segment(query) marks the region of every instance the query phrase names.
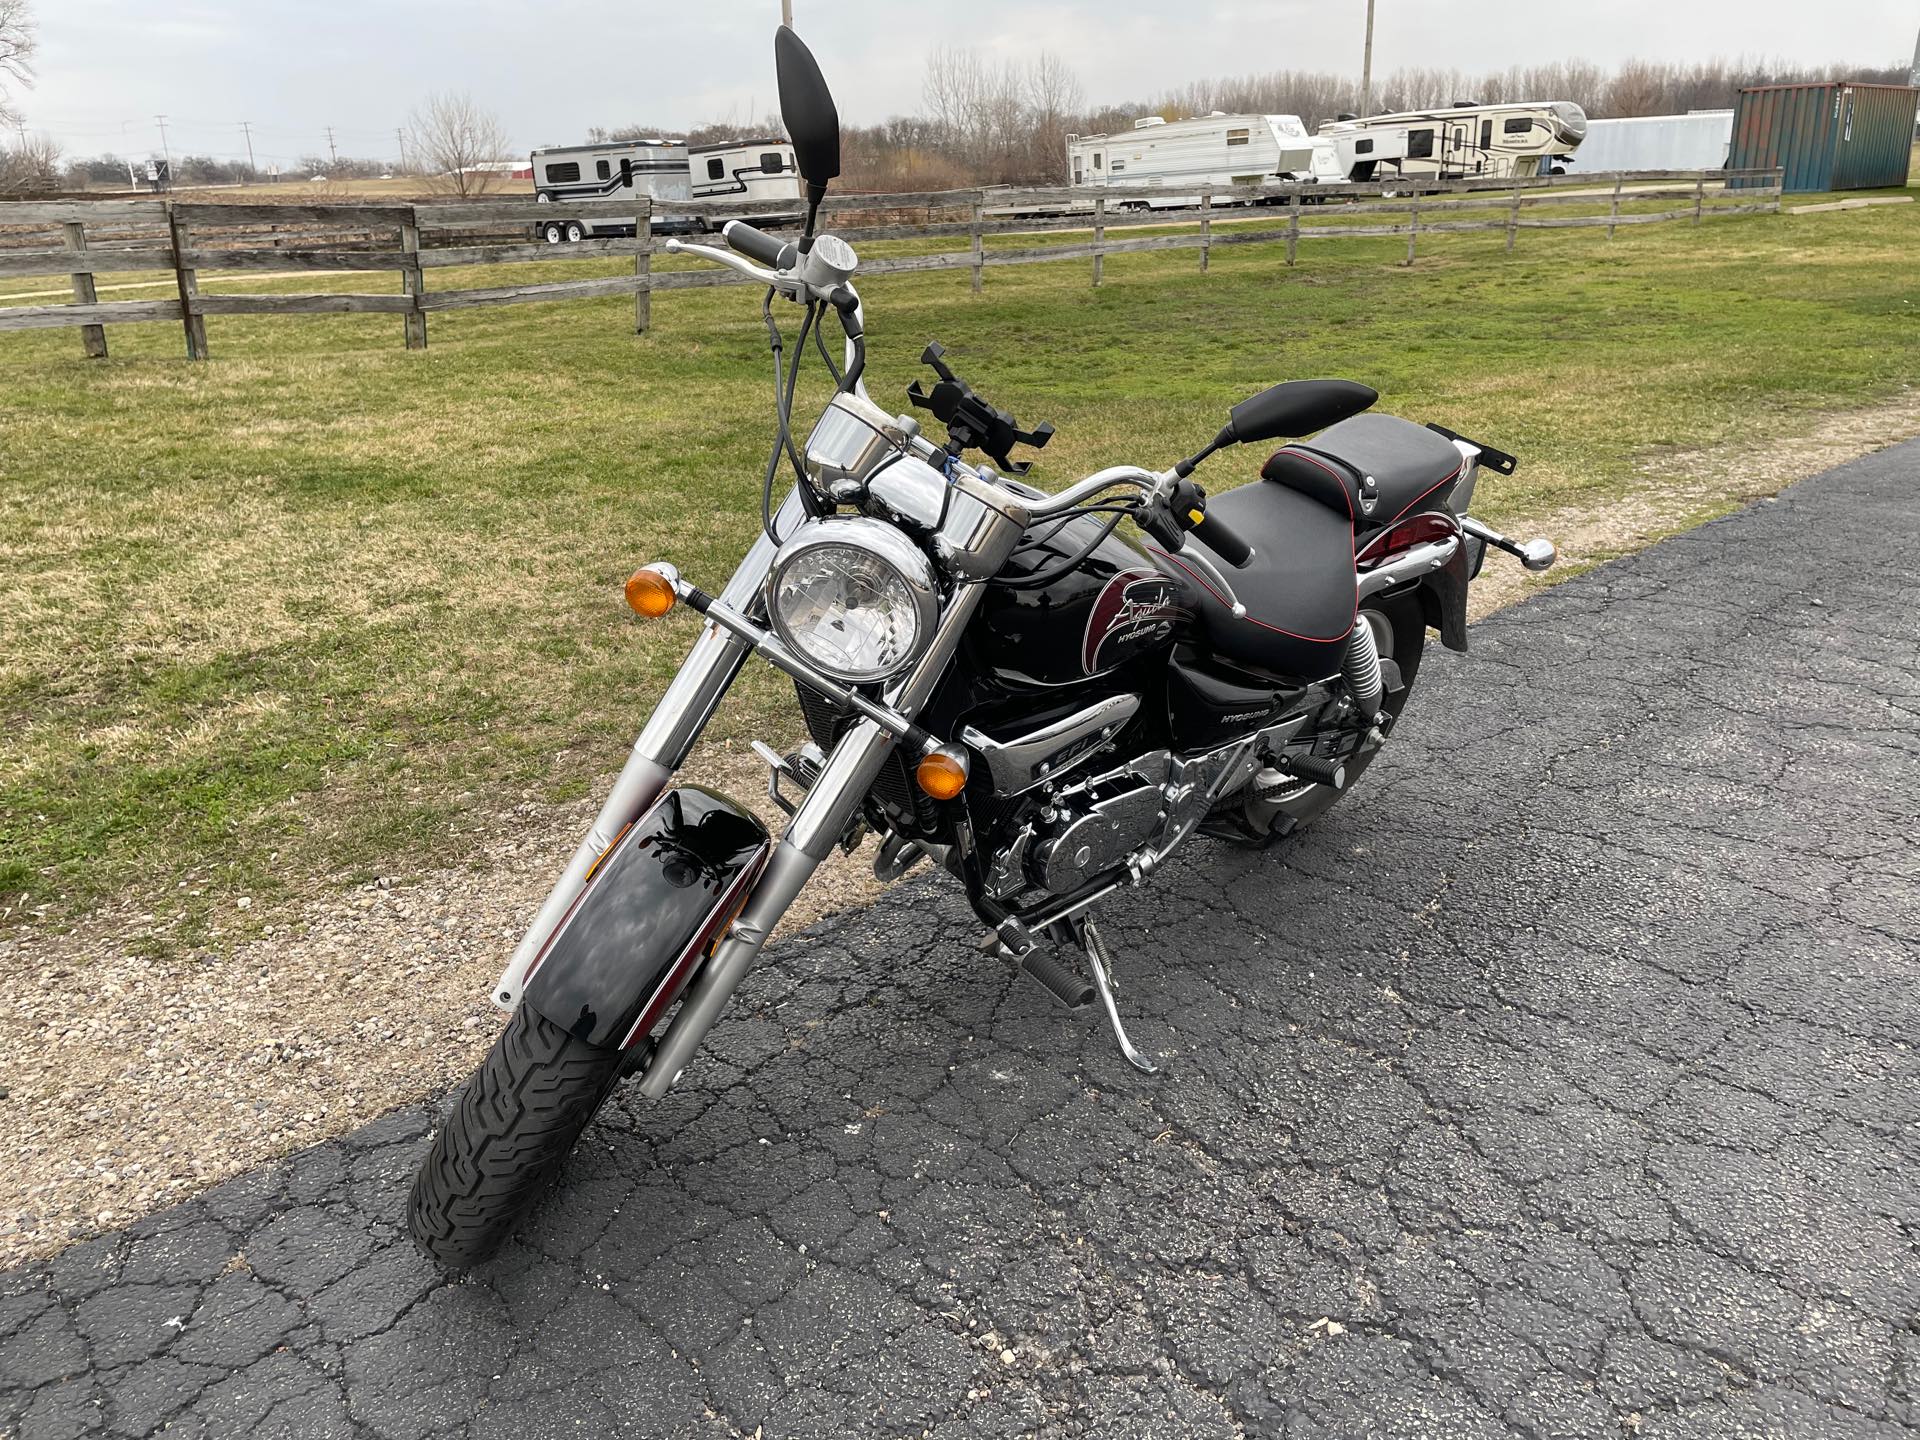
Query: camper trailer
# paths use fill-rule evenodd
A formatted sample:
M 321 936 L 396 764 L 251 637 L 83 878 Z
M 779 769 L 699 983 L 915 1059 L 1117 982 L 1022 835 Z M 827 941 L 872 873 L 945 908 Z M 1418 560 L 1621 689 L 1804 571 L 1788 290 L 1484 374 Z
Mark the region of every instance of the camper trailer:
M 1320 128 L 1319 137 L 1339 144 L 1354 143 L 1356 164 L 1372 158 L 1377 170 L 1361 178 L 1382 179 L 1376 167 L 1389 158 L 1384 148 L 1404 147 L 1397 169 L 1404 177 L 1442 179 L 1527 176 L 1554 173 L 1585 137 L 1588 121 L 1583 109 L 1569 101 L 1461 106 L 1435 110 L 1380 115 L 1331 121 Z M 1358 142 L 1370 138 L 1376 140 L 1376 154 L 1360 154 Z
M 691 218 L 662 212 L 662 204 L 692 199 L 686 146 L 660 140 L 614 142 L 534 150 L 530 156 L 537 203 L 596 201 L 643 195 L 654 200 L 654 228 L 692 228 Z M 552 220 L 535 223 L 538 237 L 554 244 L 600 236 L 636 234 L 637 217 L 620 220 Z
M 1217 113 L 1171 122 L 1156 116 L 1141 117 L 1130 131 L 1110 135 L 1068 136 L 1069 182 L 1076 187 L 1151 187 L 1165 190 L 1165 196 L 1121 201 L 1118 208 L 1148 209 L 1179 208 L 1198 204 L 1201 186 L 1225 187 L 1310 178 L 1314 161 L 1314 141 L 1299 118 L 1291 115 L 1230 115 Z
M 692 199 L 740 201 L 767 208 L 743 211 L 739 217 L 750 220 L 799 218 L 803 192 L 792 145 L 788 141 L 768 138 L 735 141 L 690 147 L 687 151 Z

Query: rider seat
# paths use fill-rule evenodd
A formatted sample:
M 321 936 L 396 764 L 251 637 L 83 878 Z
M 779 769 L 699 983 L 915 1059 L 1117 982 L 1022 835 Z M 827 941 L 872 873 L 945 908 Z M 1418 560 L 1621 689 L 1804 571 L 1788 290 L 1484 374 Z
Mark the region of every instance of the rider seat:
M 1390 525 L 1425 503 L 1440 503 L 1463 471 L 1463 454 L 1450 441 L 1430 429 L 1392 415 L 1369 413 L 1341 421 L 1308 440 L 1283 447 L 1269 459 L 1261 471 L 1263 478 L 1308 496 L 1350 520 L 1362 532 Z
M 1337 672 L 1355 619 L 1356 591 L 1352 525 L 1344 514 L 1286 487 L 1251 483 L 1208 500 L 1208 515 L 1222 520 L 1253 547 L 1256 554 L 1244 569 L 1230 566 L 1194 536 L 1187 536 L 1186 547 L 1200 550 L 1227 579 L 1247 614 L 1236 618 L 1204 570 L 1150 542 L 1148 547 L 1162 571 L 1181 581 L 1185 599 L 1208 648 L 1220 657 L 1281 675 L 1314 681 Z

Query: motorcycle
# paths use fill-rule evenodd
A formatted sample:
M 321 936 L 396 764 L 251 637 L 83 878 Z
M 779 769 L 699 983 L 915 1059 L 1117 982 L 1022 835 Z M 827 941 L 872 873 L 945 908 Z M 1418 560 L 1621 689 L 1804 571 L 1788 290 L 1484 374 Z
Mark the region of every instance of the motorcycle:
M 1463 651 L 1467 587 L 1491 547 L 1542 571 L 1556 558 L 1549 541 L 1512 542 L 1468 514 L 1479 470 L 1514 471 L 1514 457 L 1445 428 L 1369 412 L 1377 392 L 1345 379 L 1288 380 L 1236 404 L 1213 440 L 1164 471 L 1117 464 L 1050 494 L 1027 483 L 1015 446 L 1045 447 L 1053 427 L 1027 427 L 980 395 L 928 345 L 934 383 L 906 393 L 945 430 L 944 442 L 870 398 L 855 250 L 816 224 L 839 161 L 838 112 L 814 56 L 783 26 L 774 43 L 780 103 L 806 189 L 806 228 L 792 241 L 729 221 L 723 248 L 673 239 L 665 250 L 729 267 L 759 283 L 774 363 L 776 433 L 763 477 L 761 533 L 723 589 L 710 594 L 663 561 L 639 568 L 624 587 L 632 609 L 650 619 L 689 605 L 705 622 L 598 814 L 492 990 L 510 1021 L 439 1129 L 409 1197 L 409 1229 L 428 1257 L 457 1270 L 493 1253 L 548 1184 L 602 1103 L 622 1080 L 657 1100 L 678 1080 L 787 909 L 829 853 L 877 833 L 876 874 L 890 882 L 923 863 L 949 871 L 986 927 L 985 949 L 1076 1010 L 1098 1002 L 1122 1054 L 1143 1073 L 1157 1068 L 1129 1039 L 1113 995 L 1112 960 L 1090 912 L 1105 895 L 1146 882 L 1192 836 L 1263 847 L 1298 831 L 1348 791 L 1389 739 L 1412 691 L 1429 629 Z M 777 842 L 745 805 L 674 777 L 750 654 L 790 675 L 811 740 L 785 755 L 759 743 L 772 799 L 789 818 Z M 1211 497 L 1191 476 L 1216 451 L 1281 440 L 1254 483 Z M 792 436 L 794 392 L 811 337 L 835 390 L 803 443 Z M 795 303 L 801 319 L 789 362 L 774 302 Z M 843 331 L 840 366 L 822 338 L 830 320 Z M 776 508 L 772 498 L 784 463 L 795 481 Z

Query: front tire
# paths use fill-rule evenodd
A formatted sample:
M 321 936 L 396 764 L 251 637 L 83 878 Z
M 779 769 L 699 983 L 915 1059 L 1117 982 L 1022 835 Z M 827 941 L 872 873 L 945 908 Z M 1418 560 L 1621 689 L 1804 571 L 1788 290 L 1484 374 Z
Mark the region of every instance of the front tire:
M 622 1072 L 624 1056 L 583 1042 L 523 1004 L 461 1093 L 416 1177 L 408 1205 L 408 1226 L 418 1248 L 443 1269 L 461 1270 L 493 1255 L 543 1193 Z

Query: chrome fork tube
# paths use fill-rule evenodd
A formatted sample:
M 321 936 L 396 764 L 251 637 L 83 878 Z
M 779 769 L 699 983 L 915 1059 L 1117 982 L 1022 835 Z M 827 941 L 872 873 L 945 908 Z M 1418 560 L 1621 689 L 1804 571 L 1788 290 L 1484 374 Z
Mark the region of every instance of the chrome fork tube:
M 588 870 L 624 828 L 653 803 L 690 752 L 750 652 L 747 642 L 709 623 L 702 631 L 644 727 L 593 824 L 582 839 L 495 984 L 491 997 L 497 1007 L 511 1010 L 521 999 L 525 976 L 549 936 L 558 927 L 584 887 Z M 741 612 L 758 615 L 762 588 L 776 549 L 764 532 L 758 536 L 720 596 Z M 805 515 L 797 492 L 790 491 L 776 513 L 775 532 L 789 533 Z
M 894 738 L 874 720 L 860 719 L 841 740 L 795 812 L 780 843 L 729 934 L 694 983 L 662 1037 L 639 1084 L 640 1093 L 654 1100 L 663 1097 L 686 1067 L 790 904 L 843 835 L 884 762 Z M 925 705 L 950 664 L 983 593 L 982 584 L 961 586 L 943 615 L 928 650 L 906 679 L 885 695 L 890 707 L 913 719 Z

